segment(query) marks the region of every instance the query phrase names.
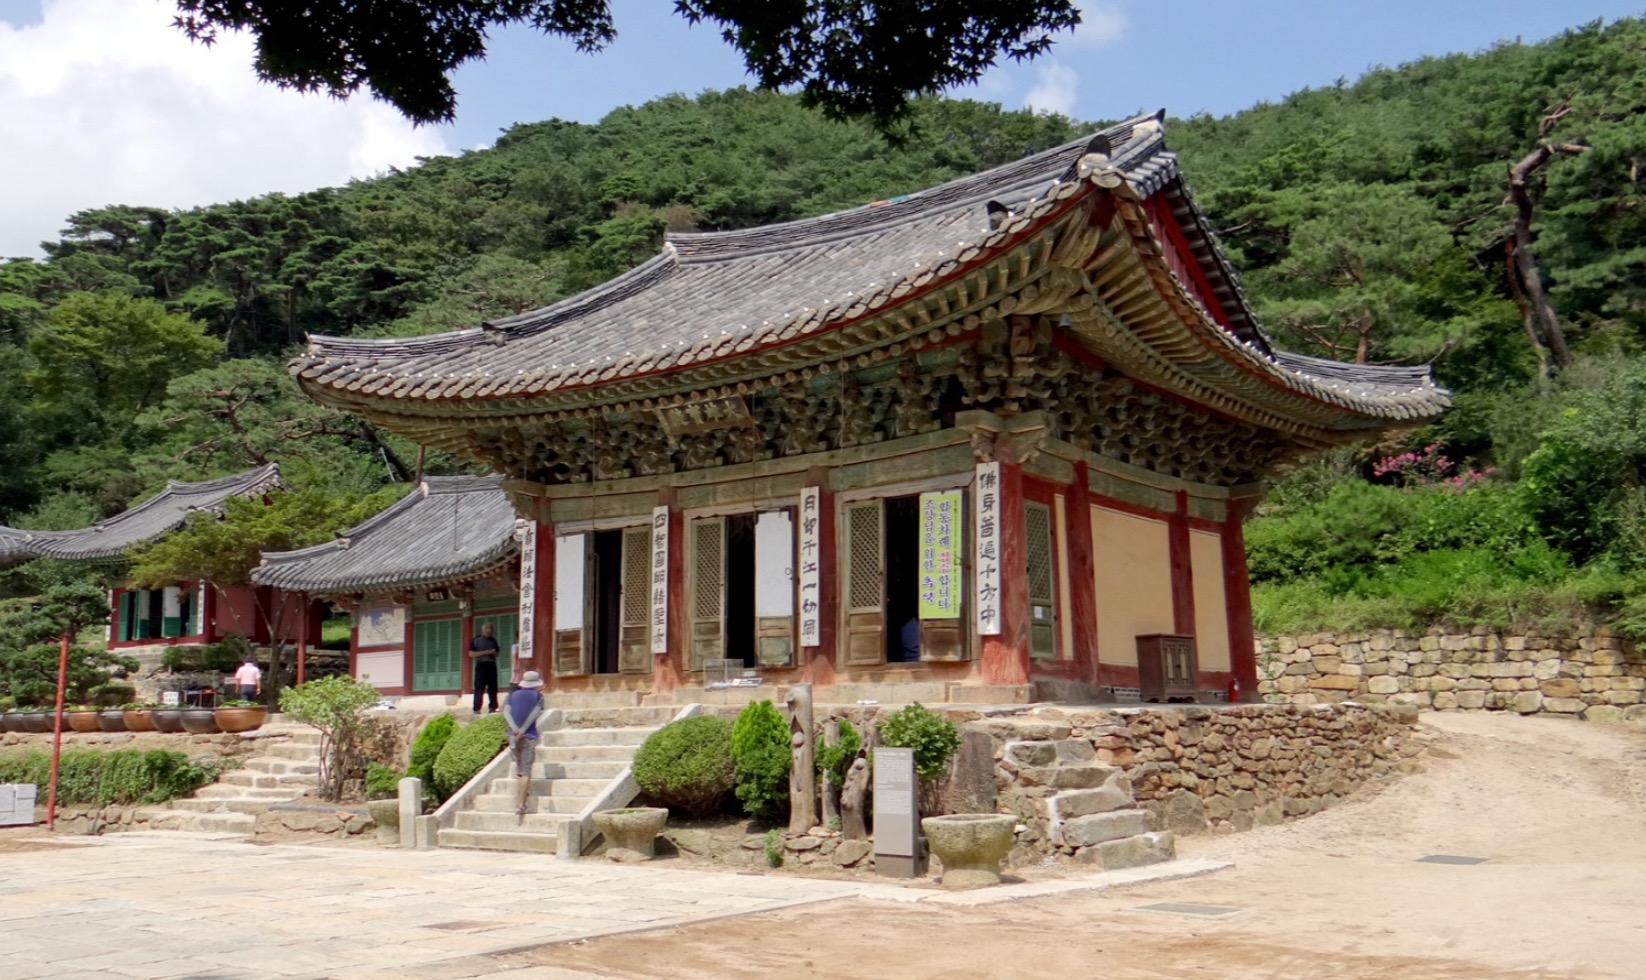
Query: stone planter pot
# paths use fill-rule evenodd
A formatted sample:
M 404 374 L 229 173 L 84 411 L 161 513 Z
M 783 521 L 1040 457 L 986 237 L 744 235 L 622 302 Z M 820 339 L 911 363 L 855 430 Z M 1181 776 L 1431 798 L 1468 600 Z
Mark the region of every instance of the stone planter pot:
M 399 819 L 400 815 L 398 798 L 368 800 L 367 807 L 376 830 L 377 842 L 386 846 L 397 846 L 400 841 Z
M 656 839 L 666 824 L 669 811 L 665 808 L 625 808 L 597 812 L 592 815 L 595 826 L 608 841 L 607 858 L 616 861 L 629 862 L 650 860 L 654 856 Z
M 52 730 L 51 713 L 43 711 L 29 711 L 20 714 L 23 725 L 21 730 L 28 733 L 39 734 L 50 733 Z
M 129 709 L 124 712 L 124 720 L 127 730 L 133 732 L 152 732 L 157 730 L 151 716 L 151 709 Z
M 1000 863 L 1013 847 L 1017 817 L 1011 814 L 958 814 L 923 818 L 922 827 L 931 850 L 942 861 L 943 873 L 941 884 L 946 889 L 966 889 L 990 886 L 1000 883 Z
M 188 708 L 180 710 L 180 718 L 184 731 L 193 734 L 214 734 L 222 732 L 216 721 L 214 708 Z
M 213 709 L 216 723 L 223 732 L 232 733 L 251 731 L 261 727 L 266 718 L 268 708 L 261 706 L 256 707 L 218 707 Z
M 6 730 L 13 733 L 25 733 L 28 731 L 25 717 L 23 713 L 13 711 L 4 714 Z
M 163 733 L 179 733 L 184 731 L 180 708 L 159 708 L 150 710 L 150 716 L 156 731 Z
M 98 725 L 101 731 L 113 733 L 127 731 L 124 709 L 109 709 L 97 712 Z
M 98 712 L 91 710 L 65 711 L 65 728 L 80 733 L 94 733 L 100 730 L 98 722 Z

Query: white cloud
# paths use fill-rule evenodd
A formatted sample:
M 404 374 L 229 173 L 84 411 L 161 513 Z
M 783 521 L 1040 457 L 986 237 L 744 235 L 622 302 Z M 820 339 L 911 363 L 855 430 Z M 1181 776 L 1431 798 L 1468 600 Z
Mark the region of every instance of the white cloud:
M 115 204 L 190 207 L 277 191 L 299 192 L 414 163 L 414 158 L 450 152 L 438 130 L 413 128 L 391 108 L 362 96 L 345 103 L 322 96 L 304 96 L 259 82 L 251 70 L 252 42 L 245 36 L 226 35 L 209 49 L 192 43 L 172 27 L 169 4 L 127 0 L 45 0 L 41 22 L 20 28 L 0 23 L 0 211 L 0 255 L 33 255 L 41 239 L 53 239 L 73 211 Z
M 1120 4 L 1111 0 L 1085 0 L 1077 5 L 1082 12 L 1082 22 L 1071 37 L 1065 40 L 1065 44 L 1078 46 L 1099 47 L 1116 43 L 1123 37 L 1128 27 L 1128 20 Z
M 1072 115 L 1077 95 L 1079 77 L 1073 69 L 1054 61 L 1038 65 L 1036 84 L 1024 98 L 1025 107 L 1040 112 Z

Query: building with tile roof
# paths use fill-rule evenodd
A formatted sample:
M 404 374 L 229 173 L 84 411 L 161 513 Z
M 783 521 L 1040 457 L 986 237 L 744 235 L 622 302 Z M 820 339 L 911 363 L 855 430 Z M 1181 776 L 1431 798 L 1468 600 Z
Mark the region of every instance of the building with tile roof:
M 310 397 L 507 475 L 503 488 L 528 527 L 521 654 L 539 651 L 556 690 L 664 695 L 744 667 L 778 682 L 900 684 L 957 698 L 1092 697 L 1154 685 L 1159 649 L 1190 650 L 1191 689 L 1256 691 L 1241 523 L 1276 468 L 1317 451 L 1434 420 L 1450 403 L 1426 369 L 1343 364 L 1273 350 L 1206 218 L 1195 205 L 1158 116 L 1141 116 L 1064 146 L 909 196 L 803 221 L 747 230 L 670 236 L 660 256 L 600 287 L 536 311 L 433 337 L 375 341 L 315 336 L 290 369 Z
M 116 515 L 85 528 L 63 531 L 24 531 L 0 527 L 0 562 L 47 558 L 93 564 L 103 569 L 110 584 L 109 646 L 119 648 L 213 644 L 235 634 L 257 643 L 268 643 L 273 635 L 292 636 L 301 615 L 289 597 L 271 590 L 210 586 L 206 583 L 182 582 L 156 590 L 128 588 L 123 581 L 130 548 L 159 540 L 179 529 L 196 513 L 221 514 L 229 498 L 256 498 L 283 486 L 278 465 L 272 463 L 226 477 L 195 483 L 169 481 L 159 493 Z M 312 635 L 318 639 L 318 618 Z
M 518 622 L 519 521 L 497 477 L 427 477 L 415 492 L 332 541 L 292 552 L 267 553 L 251 577 L 260 585 L 326 599 L 351 611 L 351 674 L 390 695 L 457 693 L 467 688 L 470 672 L 463 669 L 463 652 L 482 625 L 492 625 L 501 650 L 499 671 L 509 678 Z

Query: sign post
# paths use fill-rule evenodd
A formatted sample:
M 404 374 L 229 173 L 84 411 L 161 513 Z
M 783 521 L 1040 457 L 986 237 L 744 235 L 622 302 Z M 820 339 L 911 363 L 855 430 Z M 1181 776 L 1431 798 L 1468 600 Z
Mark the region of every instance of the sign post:
M 879 747 L 874 750 L 874 782 L 873 786 L 875 866 L 877 873 L 885 876 L 911 878 L 923 874 L 925 869 L 924 855 L 920 846 L 918 794 L 913 749 Z

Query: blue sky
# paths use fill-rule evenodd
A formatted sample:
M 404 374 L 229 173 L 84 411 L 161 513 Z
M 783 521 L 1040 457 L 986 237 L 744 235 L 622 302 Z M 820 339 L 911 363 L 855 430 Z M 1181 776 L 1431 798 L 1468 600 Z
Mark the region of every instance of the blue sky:
M 73 211 L 115 203 L 189 207 L 276 191 L 297 192 L 412 164 L 417 157 L 487 146 L 509 125 L 555 117 L 593 123 L 614 108 L 674 92 L 692 93 L 747 83 L 739 56 L 709 27 L 690 28 L 666 0 L 613 0 L 618 41 L 601 55 L 580 55 L 569 44 L 522 28 L 498 32 L 486 61 L 462 68 L 456 78 L 461 100 L 455 125 L 413 128 L 387 107 L 362 96 L 346 103 L 276 90 L 252 77 L 250 41 L 232 37 L 209 50 L 187 43 L 170 26 L 172 0 L 0 0 L 0 184 L 0 256 L 34 254 Z M 1585 22 L 1642 14 L 1646 0 L 1364 0 L 1358 4 L 1290 0 L 1085 0 L 1088 24 L 1036 63 L 1003 65 L 956 94 L 1019 108 L 1028 105 L 1095 121 L 1163 107 L 1175 115 L 1222 114 L 1430 54 L 1479 51 L 1501 40 L 1539 40 Z

